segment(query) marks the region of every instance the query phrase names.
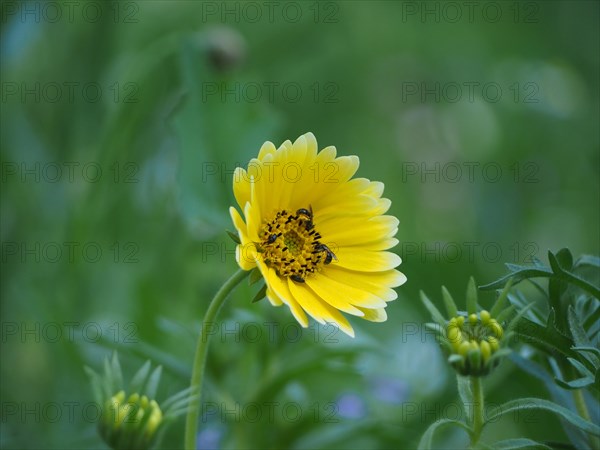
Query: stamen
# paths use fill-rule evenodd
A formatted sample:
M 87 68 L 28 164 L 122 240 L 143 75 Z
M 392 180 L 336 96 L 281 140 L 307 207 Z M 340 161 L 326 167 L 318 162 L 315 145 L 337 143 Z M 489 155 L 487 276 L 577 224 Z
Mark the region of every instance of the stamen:
M 273 267 L 279 276 L 288 276 L 295 282 L 302 283 L 308 275 L 320 271 L 324 265 L 329 264 L 334 256 L 328 247 L 318 240 L 323 238 L 316 230 L 312 218 L 312 209 L 309 205 L 308 209 L 302 208 L 295 212 L 284 210 L 278 211 L 271 221 L 264 223 L 259 235 L 261 240 L 259 246 L 265 262 L 269 267 Z

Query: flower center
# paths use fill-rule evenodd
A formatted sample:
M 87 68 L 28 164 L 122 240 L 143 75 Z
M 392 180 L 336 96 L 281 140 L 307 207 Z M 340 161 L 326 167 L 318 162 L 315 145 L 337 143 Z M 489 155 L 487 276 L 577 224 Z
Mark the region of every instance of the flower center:
M 321 235 L 316 231 L 313 221 L 312 207 L 308 209 L 301 208 L 294 213 L 286 210 L 279 211 L 271 221 L 265 223 L 259 233 L 259 250 L 263 255 L 263 259 L 268 266 L 274 268 L 279 276 L 289 277 L 296 282 L 304 282 L 307 276 L 321 269 L 323 265 L 331 263 L 332 259 L 337 259 L 328 247 L 320 241 Z

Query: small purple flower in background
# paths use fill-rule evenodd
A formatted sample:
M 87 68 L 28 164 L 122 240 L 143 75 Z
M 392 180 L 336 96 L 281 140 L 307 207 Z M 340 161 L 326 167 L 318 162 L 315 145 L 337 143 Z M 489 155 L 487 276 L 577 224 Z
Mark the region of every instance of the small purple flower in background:
M 364 417 L 366 413 L 366 406 L 364 401 L 362 397 L 357 394 L 353 393 L 347 393 L 340 396 L 337 401 L 338 413 L 340 417 L 351 419 L 358 419 Z

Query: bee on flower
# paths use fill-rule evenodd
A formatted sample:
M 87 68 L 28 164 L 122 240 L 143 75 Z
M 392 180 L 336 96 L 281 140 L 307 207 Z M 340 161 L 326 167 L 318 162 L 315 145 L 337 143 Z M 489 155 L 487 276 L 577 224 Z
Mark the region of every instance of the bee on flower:
M 265 283 L 265 295 L 273 306 L 286 305 L 302 327 L 308 327 L 308 315 L 320 323 L 333 323 L 350 336 L 354 336 L 354 331 L 344 313 L 381 323 L 387 319 L 386 304 L 398 297 L 393 289 L 406 282 L 406 277 L 395 268 L 401 264 L 401 258 L 389 250 L 397 244 L 398 218 L 386 214 L 392 203 L 383 196 L 384 184 L 363 178 L 353 178 L 359 166 L 359 158 L 355 156 L 338 156 L 335 147 L 330 146 L 318 151 L 317 141 L 312 133 L 306 133 L 293 142 L 285 141 L 279 148 L 267 141 L 261 148 L 257 158 L 251 160 L 246 169 L 240 167 L 234 172 L 233 189 L 239 210 L 231 206 L 230 213 L 239 238 L 235 259 L 243 270 L 257 270 Z

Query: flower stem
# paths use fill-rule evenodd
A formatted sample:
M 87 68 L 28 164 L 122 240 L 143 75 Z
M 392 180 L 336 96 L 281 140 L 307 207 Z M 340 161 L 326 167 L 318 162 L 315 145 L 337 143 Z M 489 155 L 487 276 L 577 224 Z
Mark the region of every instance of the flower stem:
M 473 397 L 473 412 L 472 423 L 471 446 L 474 446 L 479 440 L 482 431 L 484 420 L 484 396 L 482 383 L 480 377 L 471 376 L 471 389 Z
M 585 402 L 584 393 L 582 389 L 577 389 L 572 391 L 572 395 L 575 403 L 576 408 L 580 416 L 587 421 L 592 422 L 587 406 Z M 590 442 L 594 450 L 600 449 L 600 439 L 596 436 L 590 435 Z
M 184 446 L 185 450 L 196 450 L 196 439 L 201 401 L 201 390 L 210 335 L 208 332 L 220 309 L 229 294 L 250 272 L 239 269 L 236 273 L 231 276 L 219 290 L 213 298 L 203 319 L 194 359 L 191 381 L 191 391 L 190 395 L 194 396 L 190 404 L 186 418 L 186 422 Z

